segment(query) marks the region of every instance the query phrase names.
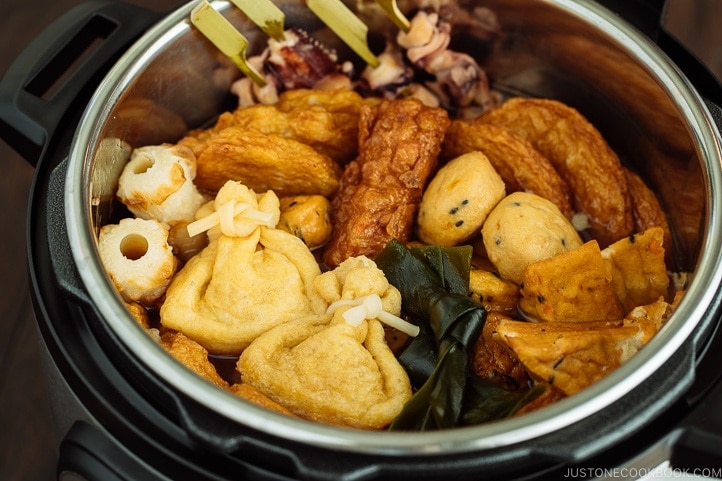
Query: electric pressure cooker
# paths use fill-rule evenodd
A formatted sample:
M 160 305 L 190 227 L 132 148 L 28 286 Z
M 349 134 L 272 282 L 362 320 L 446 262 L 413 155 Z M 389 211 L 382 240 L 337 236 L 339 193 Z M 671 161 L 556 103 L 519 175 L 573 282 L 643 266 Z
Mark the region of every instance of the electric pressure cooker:
M 36 167 L 28 217 L 28 253 L 32 297 L 60 439 L 57 475 L 60 480 L 316 480 L 622 478 L 642 477 L 660 466 L 713 477 L 722 477 L 722 340 L 721 317 L 722 243 L 722 89 L 716 79 L 657 25 L 663 1 L 487 0 L 483 2 L 459 1 L 464 6 L 483 4 L 497 13 L 508 40 L 483 63 L 494 81 L 513 92 L 559 99 L 580 109 L 596 124 L 622 159 L 641 171 L 668 211 L 675 234 L 675 252 L 681 268 L 692 273 L 688 291 L 672 318 L 641 352 L 609 376 L 576 395 L 533 413 L 480 426 L 424 433 L 366 432 L 324 426 L 272 413 L 209 385 L 171 358 L 133 321 L 105 274 L 96 251 L 96 230 L 108 217 L 127 143 L 138 145 L 175 140 L 181 133 L 161 112 L 183 119 L 183 128 L 204 125 L 235 102 L 228 89 L 233 76 L 220 67 L 217 51 L 187 22 L 195 1 L 163 15 L 115 2 L 88 2 L 62 16 L 20 55 L 0 83 L 0 136 Z M 45 93 L 73 59 L 75 50 L 92 42 L 100 44 L 54 95 Z M 212 6 L 225 14 L 258 47 L 264 38 L 231 4 L 217 0 Z M 287 24 L 321 29 L 300 2 L 276 1 L 287 13 Z M 128 103 L 135 102 L 137 116 L 126 116 Z

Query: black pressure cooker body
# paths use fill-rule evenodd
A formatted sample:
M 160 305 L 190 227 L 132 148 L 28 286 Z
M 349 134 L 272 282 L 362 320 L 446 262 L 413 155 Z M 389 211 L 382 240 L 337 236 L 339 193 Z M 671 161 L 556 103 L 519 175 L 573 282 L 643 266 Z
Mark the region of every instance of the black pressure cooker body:
M 60 480 L 247 480 L 528 479 L 559 479 L 572 473 L 579 477 L 602 477 L 615 468 L 626 467 L 641 475 L 667 460 L 677 469 L 708 468 L 711 475 L 722 476 L 722 418 L 717 407 L 722 399 L 719 367 L 722 363 L 722 331 L 719 327 L 722 303 L 719 285 L 710 285 L 702 319 L 686 339 L 642 381 L 612 403 L 595 406 L 592 398 L 586 403 L 588 414 L 559 428 L 547 426 L 537 435 L 499 445 L 473 449 L 438 449 L 399 451 L 385 445 L 379 450 L 329 441 L 323 436 L 310 440 L 228 418 L 202 400 L 188 396 L 175 376 L 183 366 L 162 372 L 149 368 L 150 359 L 139 359 L 114 328 L 109 326 L 82 275 L 67 231 L 68 163 L 78 126 L 100 80 L 128 47 L 164 16 L 116 3 L 99 2 L 86 4 L 64 16 L 28 49 L 38 64 L 15 63 L 0 85 L 0 135 L 36 166 L 28 216 L 28 253 L 32 297 L 60 440 L 57 474 Z M 79 40 L 101 36 L 105 44 L 54 98 L 39 99 L 63 65 L 58 58 Z M 696 83 L 720 129 L 722 93 L 718 83 L 683 49 L 676 49 L 674 61 L 685 71 L 695 71 Z M 672 44 L 673 40 L 661 33 L 644 32 L 661 43 Z M 250 405 L 246 408 L 262 421 L 263 409 Z M 655 10 L 655 6 L 641 2 L 638 8 Z M 59 46 L 49 53 L 47 45 Z

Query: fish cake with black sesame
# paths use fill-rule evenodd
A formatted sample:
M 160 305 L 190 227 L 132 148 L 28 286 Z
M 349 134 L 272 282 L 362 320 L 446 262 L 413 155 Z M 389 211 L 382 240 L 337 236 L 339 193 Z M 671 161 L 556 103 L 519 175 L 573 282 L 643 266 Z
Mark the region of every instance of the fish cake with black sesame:
M 458 245 L 479 234 L 481 228 L 489 213 L 506 194 L 504 182 L 492 165 L 486 155 L 480 152 L 470 152 L 453 159 L 442 167 L 433 178 L 424 193 L 419 209 L 417 220 L 419 227 L 419 237 L 424 243 L 448 246 Z

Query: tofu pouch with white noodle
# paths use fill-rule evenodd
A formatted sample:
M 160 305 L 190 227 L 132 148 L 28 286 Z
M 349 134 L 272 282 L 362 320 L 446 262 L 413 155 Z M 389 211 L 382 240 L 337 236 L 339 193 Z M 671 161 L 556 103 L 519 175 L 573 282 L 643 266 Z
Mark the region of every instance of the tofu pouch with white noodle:
M 275 228 L 280 215 L 278 198 L 271 190 L 259 195 L 239 182 L 229 181 L 219 191 L 214 201 L 203 206 L 195 216 L 199 219 L 188 226 L 190 235 L 201 235 L 207 230 L 209 244 L 204 250 L 189 260 L 174 278 L 166 293 L 166 298 L 160 311 L 160 321 L 166 327 L 180 331 L 206 348 L 211 354 L 238 355 L 257 337 L 271 328 L 290 319 L 323 312 L 327 305 L 312 288 L 312 282 L 321 272 L 309 248 L 296 236 Z
M 409 378 L 386 342 L 383 322 L 405 329 L 416 327 L 398 318 L 402 301 L 399 291 L 388 283 L 383 272 L 368 258 L 360 256 L 347 259 L 335 269 L 319 276 L 313 285 L 329 304 L 325 314 L 301 317 L 278 326 L 259 337 L 243 352 L 237 364 L 243 382 L 251 385 L 268 397 L 300 417 L 326 424 L 363 429 L 379 429 L 389 425 L 412 395 Z

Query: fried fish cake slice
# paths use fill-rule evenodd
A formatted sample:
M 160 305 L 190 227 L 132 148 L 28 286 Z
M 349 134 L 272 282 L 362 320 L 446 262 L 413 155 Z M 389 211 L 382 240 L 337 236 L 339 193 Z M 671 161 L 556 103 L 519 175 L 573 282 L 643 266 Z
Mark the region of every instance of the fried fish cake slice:
M 667 321 L 676 310 L 686 291 L 679 290 L 674 293 L 673 300 L 669 303 L 661 298 L 649 304 L 635 307 L 624 317 L 631 322 L 648 321 L 653 322 L 657 330 L 661 329 Z
M 208 351 L 198 343 L 180 332 L 172 330 L 167 330 L 161 336 L 161 345 L 164 349 L 168 353 L 182 364 L 206 380 L 222 388 L 229 388 L 228 383 L 220 376 L 215 367 L 208 358 Z
M 574 198 L 575 208 L 587 216 L 592 236 L 604 247 L 621 238 L 631 234 L 634 228 L 632 204 L 624 172 L 618 158 L 595 127 L 576 110 L 558 101 L 545 99 L 511 98 L 499 107 L 484 114 L 474 121 L 506 127 L 525 139 L 551 161 L 555 168 L 570 186 Z
M 519 191 L 533 193 L 554 203 L 567 218 L 571 218 L 573 214 L 570 189 L 566 181 L 562 178 L 548 159 L 540 153 L 527 141 L 507 128 L 495 125 L 465 120 L 453 120 L 446 134 L 442 148 L 442 159 L 452 159 L 471 151 L 479 151 L 485 154 L 494 168 L 503 180 L 509 193 Z
M 289 89 L 280 94 L 276 107 L 281 111 L 286 112 L 307 108 L 314 105 L 321 106 L 328 112 L 341 114 L 343 113 L 357 116 L 361 105 L 369 102 L 374 103 L 378 103 L 380 99 L 366 99 L 354 90 L 344 89 L 325 90 L 319 89 Z
M 287 136 L 306 144 L 343 165 L 355 158 L 358 152 L 358 127 L 361 105 L 366 102 L 361 95 L 352 90 L 342 89 L 329 91 L 306 89 L 294 89 L 282 93 L 277 104 L 273 106 L 256 105 L 251 107 L 238 109 L 232 114 L 237 125 L 260 130 L 264 132 Z
M 536 398 L 520 407 L 514 414 L 514 418 L 531 412 L 537 411 L 542 408 L 553 404 L 566 397 L 560 390 L 547 383 L 537 383 L 545 386 L 545 391 Z
M 665 258 L 670 266 L 672 265 L 672 249 L 673 245 L 671 229 L 666 215 L 657 197 L 640 176 L 630 170 L 625 168 L 624 170 L 633 204 L 635 227 L 635 232 L 642 232 L 654 227 L 659 227 L 663 229 L 663 245 L 665 248 Z
M 229 127 L 239 127 L 256 130 L 268 134 L 274 134 L 298 141 L 312 147 L 342 165 L 350 161 L 357 155 L 358 149 L 357 143 L 360 106 L 367 101 L 354 91 L 343 89 L 328 91 L 305 89 L 296 89 L 283 92 L 275 105 L 258 104 L 251 106 L 242 106 L 233 111 L 221 114 L 213 127 L 191 131 L 180 143 L 186 144 L 197 151 L 211 138 Z
M 207 141 L 197 157 L 197 173 L 195 182 L 199 189 L 217 191 L 229 180 L 239 181 L 256 192 L 261 193 L 272 189 L 278 196 L 307 195 L 317 194 L 330 197 L 337 190 L 341 169 L 336 162 L 307 145 L 285 137 L 237 127 L 231 127 L 223 130 Z
M 617 368 L 639 351 L 652 337 L 656 332 L 655 323 L 650 320 L 588 321 L 579 323 L 559 322 L 534 323 L 504 319 L 500 321 L 496 329 L 498 339 L 511 349 L 533 378 L 540 382 L 547 382 L 566 395 L 571 395 L 598 381 Z
M 277 228 L 293 234 L 301 239 L 311 249 L 320 247 L 326 243 L 330 237 L 332 232 L 330 201 L 326 197 L 319 195 L 310 196 L 295 196 L 280 198 L 280 216 Z

